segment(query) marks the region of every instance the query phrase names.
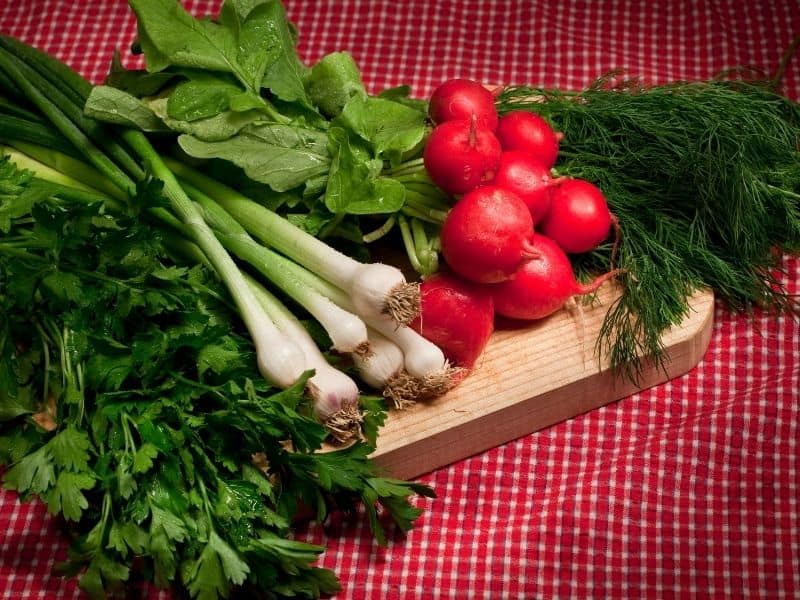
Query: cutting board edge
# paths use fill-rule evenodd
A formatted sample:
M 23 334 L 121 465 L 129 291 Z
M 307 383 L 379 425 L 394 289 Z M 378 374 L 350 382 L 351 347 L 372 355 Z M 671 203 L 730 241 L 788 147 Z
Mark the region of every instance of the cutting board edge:
M 390 476 L 402 479 L 411 479 L 535 432 L 630 396 L 685 374 L 700 363 L 710 343 L 713 330 L 714 304 L 712 291 L 704 291 L 698 294 L 700 301 L 690 303 L 693 309 L 700 307 L 705 311 L 700 320 L 694 315 L 689 315 L 685 321 L 691 324 L 690 330 L 678 325 L 664 336 L 670 340 L 665 348 L 667 360 L 663 369 L 646 358 L 638 384 L 622 379 L 606 368 L 559 388 L 549 390 L 487 413 L 468 416 L 456 426 L 412 441 L 406 445 L 383 451 L 380 444 L 372 456 L 373 461 L 380 470 Z M 599 388 L 604 391 L 592 397 L 587 392 Z M 564 402 L 565 397 L 573 396 L 578 399 L 574 403 Z

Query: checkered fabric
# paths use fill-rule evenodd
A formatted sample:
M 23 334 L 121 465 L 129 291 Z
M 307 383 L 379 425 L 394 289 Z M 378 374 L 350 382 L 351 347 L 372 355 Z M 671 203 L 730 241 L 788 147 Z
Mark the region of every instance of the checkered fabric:
M 384 550 L 373 544 L 364 519 L 306 528 L 298 536 L 328 546 L 319 564 L 337 571 L 345 590 L 337 597 L 351 599 L 460 598 L 800 598 L 800 525 L 798 505 L 798 401 L 800 397 L 800 322 L 756 312 L 752 319 L 717 307 L 712 341 L 704 360 L 689 374 L 606 407 L 421 477 L 436 489 L 438 499 L 419 503 L 426 510 L 416 529 Z M 749 65 L 771 71 L 800 28 L 800 7 L 796 0 L 662 0 L 653 2 L 598 0 L 407 0 L 285 0 L 288 12 L 300 31 L 300 53 L 308 63 L 333 50 L 348 49 L 360 65 L 370 91 L 407 83 L 421 97 L 446 78 L 464 76 L 487 82 L 581 88 L 608 70 L 621 67 L 651 83 L 682 79 L 705 79 L 732 65 Z M 0 0 L 0 31 L 20 37 L 61 58 L 96 82 L 102 79 L 115 47 L 127 48 L 135 34 L 134 20 L 124 1 Z M 65 557 L 68 539 L 40 502 L 20 506 L 14 493 L 0 492 L 0 595 L 5 598 L 64 598 L 81 596 L 75 584 L 50 574 L 53 564 Z M 785 74 L 784 90 L 793 99 L 800 99 L 800 60 L 797 56 Z M 786 258 L 784 279 L 793 293 L 799 293 L 800 261 Z M 216 2 L 197 0 L 186 5 L 196 14 L 216 12 Z M 145 595 L 167 598 L 168 593 L 145 589 Z

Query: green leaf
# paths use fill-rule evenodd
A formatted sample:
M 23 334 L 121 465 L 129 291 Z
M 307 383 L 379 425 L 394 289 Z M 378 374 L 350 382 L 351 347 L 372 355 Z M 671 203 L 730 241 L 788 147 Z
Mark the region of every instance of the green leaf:
M 33 413 L 33 410 L 29 409 L 18 402 L 14 399 L 7 396 L 3 390 L 0 390 L 0 422 L 4 423 L 13 420 L 22 415 Z
M 222 374 L 243 365 L 243 358 L 239 346 L 230 338 L 224 338 L 222 343 L 205 345 L 200 351 L 197 358 L 198 371 L 201 375 L 209 370 L 217 374 Z
M 169 434 L 169 429 L 167 425 L 163 423 L 154 424 L 151 420 L 146 420 L 137 424 L 139 434 L 144 442 L 151 444 L 163 452 L 170 452 L 175 446 Z
M 90 457 L 89 450 L 91 443 L 87 432 L 77 430 L 73 425 L 69 425 L 50 440 L 47 445 L 52 455 L 54 464 L 65 469 L 73 471 L 85 471 L 89 468 L 88 463 Z
M 386 478 L 380 478 L 374 477 L 367 479 L 367 484 L 373 489 L 382 497 L 394 496 L 401 497 L 407 497 L 414 492 L 405 481 Z
M 154 95 L 180 75 L 173 72 L 148 73 L 144 70 L 128 70 L 121 63 L 119 50 L 114 50 L 111 67 L 104 84 L 127 93 L 137 98 Z
M 387 99 L 410 107 L 423 113 L 427 114 L 428 110 L 428 104 L 427 100 L 419 99 L 410 97 L 411 88 L 406 85 L 402 85 L 380 91 L 378 97 Z
M 357 146 L 352 145 L 346 131 L 338 127 L 332 127 L 329 131 L 331 145 L 336 148 L 329 173 L 325 196 L 325 206 L 334 214 L 369 214 L 394 213 L 402 207 L 405 201 L 405 188 L 399 181 L 377 175 L 380 171 L 380 165 L 373 162 L 362 153 L 358 152 Z
M 252 30 L 247 36 L 258 40 L 262 35 L 268 42 L 271 54 L 271 60 L 265 71 L 261 85 L 269 89 L 279 98 L 288 102 L 298 102 L 311 109 L 312 105 L 306 93 L 303 83 L 307 69 L 301 62 L 296 52 L 292 31 L 287 20 L 283 5 L 279 0 L 269 0 L 253 9 L 244 26 Z M 245 35 L 243 30 L 243 40 Z
M 58 476 L 55 487 L 48 491 L 43 497 L 47 501 L 48 511 L 52 514 L 62 514 L 66 520 L 78 521 L 84 509 L 88 508 L 88 501 L 82 491 L 92 489 L 95 484 L 95 479 L 87 473 L 77 473 L 62 471 Z
M 295 52 L 293 37 L 282 4 L 277 0 L 260 3 L 252 2 L 239 2 L 228 6 L 223 12 L 224 19 L 217 23 L 207 19 L 196 19 L 184 10 L 178 2 L 167 0 L 130 0 L 130 4 L 136 14 L 139 38 L 148 71 L 161 71 L 170 66 L 178 66 L 232 73 L 249 92 L 257 95 L 262 87 L 267 87 L 279 98 L 311 107 L 302 82 L 306 71 Z
M 235 585 L 240 585 L 244 582 L 249 571 L 249 567 L 240 557 L 240 555 L 212 530 L 209 540 L 209 544 L 220 559 L 225 577 Z
M 94 385 L 101 389 L 112 390 L 118 390 L 132 371 L 133 367 L 133 359 L 132 355 L 127 353 L 110 355 L 102 354 L 97 353 L 91 356 L 88 361 L 86 369 L 86 378 L 90 380 Z
M 172 0 L 129 0 L 129 4 L 136 15 L 139 40 L 144 53 L 147 69 L 152 72 L 161 71 L 172 65 L 226 72 L 234 72 L 237 67 L 235 60 L 237 53 L 237 41 L 230 30 L 208 20 L 195 18 L 184 10 L 178 1 Z
M 220 9 L 219 18 L 219 22 L 233 31 L 237 37 L 245 20 L 254 8 L 272 0 L 225 0 Z
M 273 21 L 272 2 L 260 3 L 256 4 L 248 2 L 248 7 L 238 2 L 238 9 L 246 11 L 241 13 L 243 19 L 238 28 L 239 53 L 238 58 L 248 76 L 248 83 L 251 89 L 256 90 L 261 89 L 266 69 L 278 60 L 283 50 L 280 45 L 280 23 Z M 283 98 L 291 101 L 299 98 Z
M 146 531 L 134 522 L 128 521 L 121 523 L 115 520 L 110 527 L 107 548 L 116 550 L 121 556 L 126 557 L 130 551 L 135 555 L 142 555 L 146 550 L 148 542 L 148 535 Z
M 44 446 L 22 458 L 5 473 L 4 480 L 5 489 L 16 491 L 21 494 L 32 493 L 43 495 L 55 482 L 55 474 L 52 455 L 48 446 Z
M 127 556 L 128 552 L 128 547 L 125 542 L 121 523 L 114 521 L 109 529 L 108 542 L 106 548 L 114 550 L 123 556 Z
M 365 440 L 374 447 L 376 445 L 379 430 L 385 422 L 387 415 L 386 405 L 383 398 L 375 396 L 368 396 L 362 394 L 359 400 L 363 417 L 363 422 L 362 429 Z
M 139 447 L 134 456 L 132 470 L 134 474 L 138 474 L 145 473 L 153 467 L 153 461 L 158 455 L 158 449 L 153 445 L 149 443 L 144 443 Z
M 150 275 L 162 281 L 174 281 L 185 276 L 188 271 L 188 267 L 180 267 L 176 265 L 172 265 L 172 266 L 156 269 L 151 272 Z
M 252 93 L 247 93 L 236 82 L 213 75 L 200 72 L 193 74 L 191 79 L 177 85 L 169 96 L 167 102 L 167 116 L 173 120 L 191 122 L 209 118 L 229 110 L 241 108 L 238 112 L 265 106 L 258 96 L 251 99 Z M 243 102 L 240 96 L 250 98 L 247 102 Z
M 366 141 L 370 143 L 376 156 L 398 162 L 403 154 L 416 148 L 424 139 L 426 132 L 426 113 L 399 103 L 383 98 L 355 96 L 347 102 L 342 112 L 341 122 Z
M 88 568 L 80 577 L 79 586 L 93 599 L 101 600 L 113 595 L 112 591 L 119 591 L 123 583 L 127 582 L 130 572 L 128 567 L 111 559 L 103 553 L 98 553 L 93 556 Z
M 241 585 L 245 580 L 250 570 L 248 566 L 230 546 L 212 530 L 209 539 L 200 556 L 191 568 L 187 582 L 187 588 L 191 595 L 199 600 L 214 600 L 228 597 L 232 585 Z
M 54 271 L 46 275 L 42 280 L 42 285 L 52 297 L 65 301 L 79 302 L 83 296 L 83 283 L 79 277 L 71 273 L 58 271 Z
M 189 135 L 180 135 L 178 141 L 182 149 L 192 157 L 207 159 L 216 158 L 229 161 L 242 168 L 250 179 L 270 185 L 275 191 L 286 191 L 304 184 L 306 180 L 326 173 L 330 165 L 326 134 L 315 130 L 275 124 L 248 125 L 238 135 L 227 140 L 216 142 L 205 142 Z
M 185 541 L 188 532 L 184 523 L 179 516 L 151 504 L 151 513 L 152 517 L 151 526 L 151 534 L 159 528 L 163 530 L 169 540 L 180 542 Z
M 336 52 L 325 56 L 313 66 L 306 81 L 306 85 L 310 99 L 325 114 L 331 118 L 339 115 L 349 100 L 354 96 L 366 98 L 367 94 L 361 79 L 359 70 L 351 55 L 346 52 Z
M 182 520 L 175 515 L 150 504 L 151 520 L 147 549 L 153 557 L 154 563 L 154 577 L 156 585 L 160 587 L 167 587 L 174 579 L 177 564 L 176 547 L 175 542 L 181 542 L 186 539 L 188 532 Z
M 362 491 L 361 495 L 370 528 L 378 544 L 383 547 L 387 546 L 386 534 L 378 518 L 376 503 L 378 499 L 378 494 L 372 488 L 367 488 Z
M 100 570 L 96 565 L 90 567 L 83 573 L 79 576 L 79 587 L 93 600 L 103 600 L 107 597 L 100 572 Z
M 120 497 L 126 500 L 131 497 L 138 487 L 138 484 L 132 473 L 132 460 L 129 454 L 123 454 L 120 459 L 116 469 L 117 485 L 118 492 Z
M 126 92 L 109 86 L 94 86 L 84 106 L 84 111 L 88 116 L 97 120 L 142 130 L 148 132 L 162 132 L 170 130 L 145 102 Z

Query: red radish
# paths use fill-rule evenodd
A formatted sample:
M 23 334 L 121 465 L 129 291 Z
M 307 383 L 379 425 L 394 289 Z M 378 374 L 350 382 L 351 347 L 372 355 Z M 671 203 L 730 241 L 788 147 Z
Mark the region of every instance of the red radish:
M 533 245 L 537 255 L 524 263 L 509 279 L 491 287 L 494 300 L 496 313 L 506 317 L 529 320 L 544 318 L 561 308 L 572 296 L 588 294 L 597 290 L 603 283 L 616 275 L 619 270 L 614 270 L 599 276 L 587 285 L 580 284 L 576 279 L 568 257 L 555 242 L 543 235 L 534 234 Z
M 446 192 L 453 194 L 462 194 L 493 178 L 500 158 L 501 148 L 497 139 L 490 130 L 477 124 L 475 119 L 448 121 L 434 128 L 427 141 L 423 156 L 425 167 L 433 182 Z
M 486 287 L 465 280 L 451 273 L 440 271 L 420 283 L 420 294 L 421 304 L 420 315 L 409 325 L 416 331 L 439 347 L 450 362 L 459 367 L 472 368 L 482 352 L 494 330 L 494 310 L 492 296 Z
M 613 218 L 603 194 L 599 188 L 587 181 L 575 178 L 569 178 L 559 182 L 552 192 L 550 209 L 540 225 L 540 232 L 554 240 L 565 252 L 572 254 L 587 252 L 595 248 L 608 237 Z
M 552 187 L 561 179 L 551 177 L 550 170 L 537 160 L 525 152 L 517 150 L 510 150 L 502 153 L 493 183 L 515 193 L 525 202 L 531 214 L 534 225 L 540 222 L 550 207 Z
M 560 140 L 563 134 L 555 132 L 543 117 L 535 113 L 524 111 L 513 111 L 506 114 L 499 119 L 497 130 L 497 136 L 504 150 L 519 150 L 528 153 L 549 169 L 555 164 L 557 158 Z
M 463 196 L 450 211 L 441 228 L 440 236 L 443 256 L 452 270 L 466 279 L 480 283 L 495 283 L 510 277 L 530 251 L 530 244 L 533 234 L 533 225 L 530 213 L 522 200 L 510 191 L 491 184 L 476 188 Z
M 474 81 L 466 79 L 453 79 L 445 82 L 435 89 L 429 100 L 429 117 L 437 124 L 453 120 L 470 119 L 474 116 L 479 124 L 493 131 L 497 128 L 498 117 L 493 94 L 482 85 Z

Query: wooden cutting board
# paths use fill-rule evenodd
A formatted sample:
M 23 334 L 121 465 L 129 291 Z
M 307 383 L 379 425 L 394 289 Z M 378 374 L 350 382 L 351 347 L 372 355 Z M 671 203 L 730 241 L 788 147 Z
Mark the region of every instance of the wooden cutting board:
M 523 327 L 496 331 L 473 373 L 451 392 L 432 401 L 418 404 L 405 411 L 392 411 L 379 433 L 374 462 L 388 474 L 398 478 L 409 479 L 607 404 L 687 372 L 700 361 L 710 341 L 714 310 L 713 292 L 700 292 L 690 299 L 690 312 L 681 324 L 665 333 L 663 340 L 667 355 L 666 369 L 647 362 L 637 385 L 610 372 L 607 360 L 598 361 L 593 349 L 607 310 L 618 292 L 612 285 L 605 285 L 598 293 L 595 305 L 582 307 L 582 317 L 575 311 L 562 310 L 548 318 Z

